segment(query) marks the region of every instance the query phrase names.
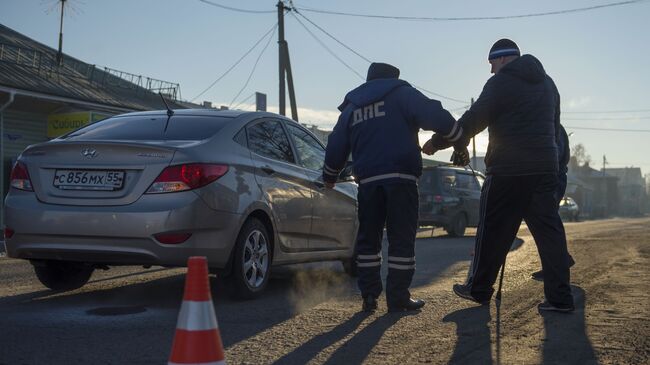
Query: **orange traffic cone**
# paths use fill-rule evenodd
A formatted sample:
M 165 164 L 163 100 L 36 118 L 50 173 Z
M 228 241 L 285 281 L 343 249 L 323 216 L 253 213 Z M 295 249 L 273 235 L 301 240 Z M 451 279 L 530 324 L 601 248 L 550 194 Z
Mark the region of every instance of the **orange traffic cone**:
M 168 365 L 195 364 L 225 365 L 224 351 L 211 297 L 209 283 L 207 261 L 206 257 L 189 257 L 188 262 L 188 270 L 186 278 L 183 301 L 179 315 L 171 353 Z

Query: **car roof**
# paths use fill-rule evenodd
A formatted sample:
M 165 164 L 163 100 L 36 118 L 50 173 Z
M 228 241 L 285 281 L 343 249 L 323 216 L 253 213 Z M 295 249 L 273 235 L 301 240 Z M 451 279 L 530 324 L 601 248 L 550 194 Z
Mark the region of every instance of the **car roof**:
M 237 118 L 243 115 L 254 117 L 269 116 L 278 117 L 286 119 L 287 118 L 274 113 L 255 111 L 233 110 L 225 110 L 206 108 L 198 108 L 196 109 L 173 109 L 174 116 L 212 116 L 226 118 Z M 117 115 L 115 117 L 132 116 L 166 115 L 168 110 L 152 110 L 148 111 L 134 112 Z
M 451 165 L 447 165 L 429 166 L 423 167 L 423 170 L 439 170 L 437 169 L 450 170 L 466 172 L 471 172 L 473 171 L 478 174 L 483 174 L 481 171 L 477 170 L 473 170 L 467 167 L 462 167 L 456 166 L 449 164 Z

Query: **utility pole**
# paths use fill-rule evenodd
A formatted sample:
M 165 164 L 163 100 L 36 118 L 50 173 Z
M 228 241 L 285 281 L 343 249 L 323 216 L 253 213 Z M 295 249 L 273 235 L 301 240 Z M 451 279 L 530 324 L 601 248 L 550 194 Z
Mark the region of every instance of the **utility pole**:
M 293 8 L 285 6 L 282 0 L 279 0 L 277 4 L 278 12 L 278 34 L 279 56 L 279 114 L 285 116 L 286 114 L 286 104 L 285 99 L 286 95 L 285 86 L 285 75 L 288 88 L 291 108 L 292 119 L 298 121 L 297 107 L 291 69 L 288 45 L 284 37 L 284 17 L 285 9 L 292 12 Z
M 62 36 L 63 22 L 64 14 L 65 2 L 68 0 L 60 0 L 61 6 L 60 30 L 59 39 L 59 46 L 57 56 L 57 65 L 61 66 L 63 57 L 62 54 L 62 44 L 63 34 Z
M 477 170 L 476 149 L 475 137 L 476 136 L 472 137 L 472 142 L 473 156 L 472 161 L 473 169 Z M 471 98 L 470 108 L 472 106 L 474 102 L 474 98 Z
M 603 155 L 603 170 L 602 168 L 603 173 L 603 177 L 607 176 L 606 175 L 606 163 L 607 165 L 606 155 Z

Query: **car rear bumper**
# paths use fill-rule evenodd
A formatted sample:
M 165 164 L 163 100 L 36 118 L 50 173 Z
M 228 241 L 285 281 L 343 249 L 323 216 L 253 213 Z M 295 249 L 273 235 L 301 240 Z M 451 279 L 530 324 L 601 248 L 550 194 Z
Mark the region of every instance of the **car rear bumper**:
M 145 195 L 132 204 L 121 206 L 68 206 L 41 203 L 33 193 L 12 191 L 5 202 L 6 225 L 15 231 L 13 237 L 5 242 L 8 257 L 35 260 L 55 259 L 116 265 L 146 265 L 185 266 L 189 256 L 207 256 L 210 267 L 221 268 L 226 266 L 241 223 L 242 215 L 210 209 L 194 192 L 150 195 Z M 176 232 L 193 233 L 188 240 L 179 244 L 163 244 L 155 240 L 154 235 L 165 232 Z
M 430 214 L 419 212 L 419 225 L 424 226 L 444 227 L 450 224 L 451 217 L 444 215 L 438 214 L 434 214 L 428 213 Z

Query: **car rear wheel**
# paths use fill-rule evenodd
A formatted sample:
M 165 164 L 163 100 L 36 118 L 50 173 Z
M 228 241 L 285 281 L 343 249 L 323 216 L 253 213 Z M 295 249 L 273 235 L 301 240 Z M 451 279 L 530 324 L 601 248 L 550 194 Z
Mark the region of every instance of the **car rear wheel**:
M 461 213 L 461 214 L 456 215 L 450 224 L 446 229 L 448 234 L 453 237 L 460 237 L 464 236 L 465 230 L 466 230 L 467 222 L 465 215 Z
M 235 297 L 242 299 L 252 299 L 258 296 L 265 289 L 270 275 L 271 259 L 271 246 L 269 237 L 265 227 L 257 218 L 250 218 L 244 225 L 239 233 L 235 247 L 233 273 L 234 274 L 230 279 L 233 286 Z
M 33 266 L 37 277 L 43 285 L 53 290 L 73 290 L 84 286 L 90 278 L 94 270 L 93 267 L 83 263 L 60 261 L 45 261 L 43 262 L 34 262 Z

